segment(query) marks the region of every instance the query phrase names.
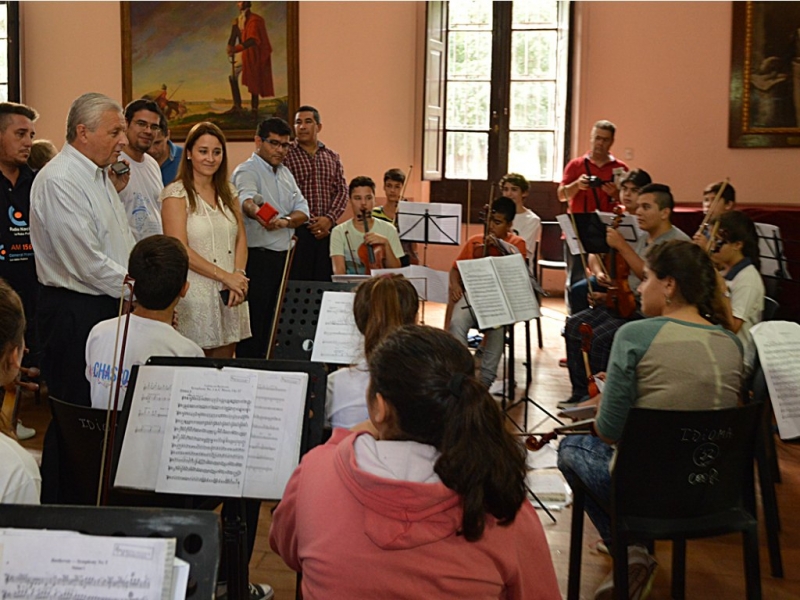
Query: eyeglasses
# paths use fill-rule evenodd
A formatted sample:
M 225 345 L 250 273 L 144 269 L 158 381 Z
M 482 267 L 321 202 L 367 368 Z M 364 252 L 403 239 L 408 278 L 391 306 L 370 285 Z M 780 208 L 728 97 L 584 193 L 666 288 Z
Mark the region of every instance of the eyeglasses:
M 291 147 L 291 143 L 287 142 L 283 142 L 283 143 L 273 139 L 266 139 L 262 137 L 262 141 L 269 144 L 273 147 L 277 149 L 279 148 L 286 151 Z
M 154 124 L 148 123 L 142 120 L 134 121 L 134 124 L 141 129 L 150 130 L 155 133 L 160 132 L 161 128 L 159 124 Z

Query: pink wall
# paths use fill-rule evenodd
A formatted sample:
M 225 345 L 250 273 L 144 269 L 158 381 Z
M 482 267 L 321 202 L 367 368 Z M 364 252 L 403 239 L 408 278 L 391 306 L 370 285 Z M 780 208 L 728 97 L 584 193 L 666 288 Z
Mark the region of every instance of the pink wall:
M 646 168 L 656 179 L 671 185 L 679 202 L 698 202 L 703 185 L 729 175 L 744 203 L 800 203 L 794 173 L 800 157 L 800 149 L 751 150 L 727 148 L 727 108 L 730 53 L 731 5 L 726 2 L 579 2 L 577 8 L 581 43 L 577 61 L 573 153 L 585 152 L 591 123 L 600 118 L 609 118 L 619 126 L 615 151 L 622 158 L 627 147 L 633 151 L 632 165 Z M 427 185 L 419 181 L 419 141 L 425 12 L 424 2 L 302 2 L 300 6 L 300 52 L 301 102 L 315 104 L 323 114 L 322 140 L 342 154 L 347 178 L 366 173 L 378 181 L 385 168 L 415 166 L 407 195 L 426 200 Z M 65 117 L 71 101 L 86 90 L 121 97 L 120 23 L 118 2 L 25 2 L 21 3 L 23 55 L 23 100 L 41 111 L 37 135 L 63 143 Z M 445 268 L 456 251 L 450 247 L 433 247 L 429 254 L 431 265 Z M 230 149 L 232 166 L 245 159 L 253 149 L 250 143 L 233 143 Z
M 582 38 L 579 91 L 576 99 L 577 117 L 574 121 L 575 152 L 586 152 L 592 122 L 605 117 L 619 126 L 613 152 L 623 160 L 626 147 L 633 150 L 632 166 L 645 168 L 657 181 L 670 184 L 678 202 L 699 202 L 702 188 L 708 183 L 729 176 L 741 202 L 800 204 L 800 188 L 794 176 L 800 161 L 800 149 L 731 149 L 727 148 L 731 26 L 732 10 L 730 2 L 580 2 L 579 12 L 585 34 Z

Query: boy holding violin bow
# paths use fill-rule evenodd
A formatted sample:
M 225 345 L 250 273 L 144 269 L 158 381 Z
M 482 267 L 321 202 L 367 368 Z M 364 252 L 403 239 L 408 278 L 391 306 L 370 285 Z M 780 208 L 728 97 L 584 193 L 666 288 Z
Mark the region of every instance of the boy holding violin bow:
M 577 313 L 567 320 L 565 332 L 567 355 L 567 365 L 572 385 L 572 396 L 559 404 L 559 408 L 574 406 L 588 396 L 588 375 L 601 371 L 605 371 L 615 333 L 624 323 L 641 317 L 637 309 L 625 316 L 613 307 L 605 306 L 606 295 L 602 293 L 592 293 L 595 306 Z M 634 246 L 630 245 L 616 229 L 608 228 L 606 232 L 606 241 L 609 246 L 629 268 L 630 273 L 627 279 L 628 287 L 632 292 L 638 288 L 644 269 L 644 257 L 651 246 L 672 239 L 689 240 L 688 236 L 671 224 L 671 215 L 675 203 L 669 187 L 662 184 L 648 184 L 640 190 L 636 212 L 638 224 L 643 233 Z M 583 356 L 582 347 L 586 347 L 586 334 L 581 334 L 580 328 L 582 324 L 589 325 L 591 346 L 588 351 L 589 374 Z
M 375 182 L 367 176 L 358 176 L 349 183 L 349 198 L 354 217 L 336 226 L 331 232 L 330 251 L 333 275 L 352 274 L 369 275 L 372 269 L 393 268 L 401 268 L 401 258 L 405 256 L 397 231 L 389 222 L 374 219 L 372 215 L 375 199 Z
M 516 212 L 516 206 L 513 200 L 503 197 L 495 200 L 486 216 L 486 225 L 484 233 L 471 236 L 462 247 L 451 268 L 449 286 L 450 301 L 455 303 L 448 328 L 449 332 L 466 346 L 469 328 L 477 327 L 477 322 L 467 302 L 456 261 L 519 253 L 526 257 L 526 244 L 522 238 L 512 233 L 512 225 Z M 502 353 L 504 332 L 503 327 L 485 331 L 485 347 L 480 369 L 480 381 L 488 387 L 494 382 Z

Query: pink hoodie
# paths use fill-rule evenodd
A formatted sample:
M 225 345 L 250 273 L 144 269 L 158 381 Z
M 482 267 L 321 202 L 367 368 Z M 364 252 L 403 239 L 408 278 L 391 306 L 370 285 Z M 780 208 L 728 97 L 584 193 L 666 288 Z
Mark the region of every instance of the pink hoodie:
M 302 589 L 305 600 L 424 598 L 560 600 L 560 594 L 547 543 L 539 519 L 530 503 L 525 502 L 511 526 L 499 526 L 494 518 L 487 514 L 484 536 L 478 542 L 468 542 L 456 533 L 461 523 L 459 496 L 441 483 L 419 483 L 379 477 L 358 468 L 354 444 L 358 435 L 337 429 L 328 443 L 311 451 L 294 473 L 274 514 L 270 534 L 270 545 L 292 569 L 303 572 Z

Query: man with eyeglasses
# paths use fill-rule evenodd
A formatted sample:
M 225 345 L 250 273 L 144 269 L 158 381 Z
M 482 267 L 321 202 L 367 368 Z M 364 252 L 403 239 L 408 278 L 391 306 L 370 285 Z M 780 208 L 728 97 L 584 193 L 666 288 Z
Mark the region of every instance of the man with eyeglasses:
M 290 146 L 291 126 L 281 118 L 273 117 L 259 123 L 255 139 L 255 153 L 233 171 L 232 179 L 241 203 L 248 245 L 247 275 L 250 279 L 248 296 L 252 337 L 237 343 L 237 357 L 265 358 L 286 259 L 294 231 L 309 219 L 309 207 L 291 172 L 283 163 Z
M 126 106 L 125 111 L 128 144 L 120 155 L 120 160 L 126 163 L 130 169 L 130 177 L 128 185 L 118 194 L 124 205 L 131 231 L 137 241 L 153 235 L 163 233 L 159 197 L 163 187 L 161 172 L 158 162 L 146 152 L 151 148 L 157 132 L 161 130 L 160 124 L 163 117 L 158 105 L 153 100 L 139 99 L 133 101 Z

